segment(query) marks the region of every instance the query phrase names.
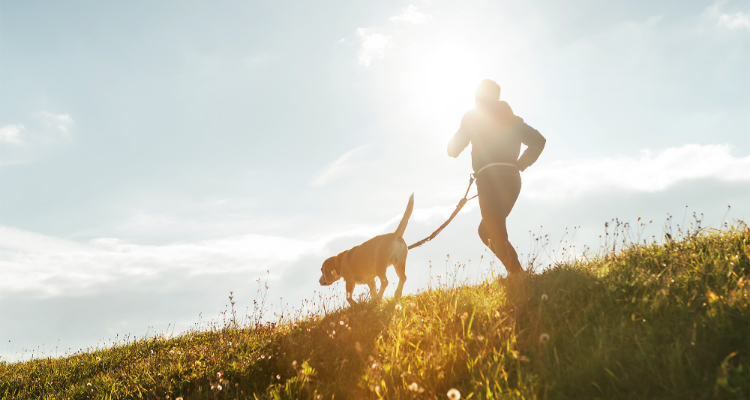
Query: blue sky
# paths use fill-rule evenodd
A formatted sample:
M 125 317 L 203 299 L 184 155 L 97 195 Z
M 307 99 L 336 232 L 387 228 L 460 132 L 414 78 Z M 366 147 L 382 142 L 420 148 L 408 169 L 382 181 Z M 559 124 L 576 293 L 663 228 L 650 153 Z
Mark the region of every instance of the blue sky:
M 457 159 L 448 159 L 445 148 L 465 111 L 472 107 L 474 86 L 483 78 L 497 79 L 513 111 L 547 138 L 547 147 L 538 162 L 524 173 L 522 195 L 508 222 L 512 242 L 526 255 L 531 234 L 549 234 L 556 246 L 568 228 L 580 227 L 574 243 L 597 248 L 606 220 L 653 220 L 647 235 L 660 236 L 668 213 L 681 223 L 686 210 L 705 214 L 704 224 L 717 227 L 726 220 L 750 216 L 750 8 L 744 1 L 469 1 L 432 1 L 354 2 L 86 2 L 0 1 L 0 355 L 13 360 L 31 351 L 77 350 L 128 333 L 139 335 L 175 324 L 178 331 L 222 311 L 232 289 L 243 308 L 252 304 L 256 279 L 270 271 L 270 298 L 294 307 L 313 297 L 322 260 L 370 237 L 394 229 L 410 194 L 415 193 L 416 208 L 405 235 L 407 243 L 421 239 L 445 219 L 464 190 L 470 170 L 469 151 Z M 438 239 L 409 253 L 407 293 L 426 288 L 431 264 L 444 269 L 447 256 L 475 271 L 489 266 L 476 261 L 487 253 L 475 235 L 480 213 L 471 203 Z

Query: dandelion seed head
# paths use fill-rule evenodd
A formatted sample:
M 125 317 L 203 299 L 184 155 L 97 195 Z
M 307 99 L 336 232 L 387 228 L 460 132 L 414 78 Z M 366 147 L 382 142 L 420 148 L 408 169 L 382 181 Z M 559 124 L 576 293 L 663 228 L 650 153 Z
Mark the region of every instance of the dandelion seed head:
M 546 343 L 548 340 L 549 342 L 550 336 L 546 333 L 542 333 L 539 339 L 540 343 Z
M 542 294 L 541 297 L 542 300 L 544 301 L 548 300 L 548 295 L 546 294 Z
M 280 380 L 281 379 L 280 375 L 277 374 L 276 377 L 277 380 Z
M 408 385 L 408 390 L 416 392 L 419 390 L 419 385 L 415 382 L 412 383 Z
M 396 312 L 397 311 L 401 311 L 402 310 L 402 306 L 399 304 L 398 303 L 395 307 Z
M 461 398 L 461 394 L 457 389 L 453 388 L 447 392 L 447 395 L 450 400 L 458 400 Z

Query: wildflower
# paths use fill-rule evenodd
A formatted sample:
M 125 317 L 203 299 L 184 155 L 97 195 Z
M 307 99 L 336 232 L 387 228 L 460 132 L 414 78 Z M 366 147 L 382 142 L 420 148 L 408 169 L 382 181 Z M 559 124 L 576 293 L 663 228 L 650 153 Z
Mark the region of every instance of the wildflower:
M 500 312 L 496 310 L 495 312 L 495 316 L 496 318 L 500 318 L 501 316 Z
M 401 311 L 402 310 L 402 306 L 399 304 L 398 303 L 395 307 L 396 312 L 397 311 Z
M 181 395 L 180 397 L 178 397 L 174 400 L 183 400 L 183 398 Z
M 88 387 L 92 386 L 92 385 L 89 381 L 87 384 Z
M 461 394 L 460 393 L 457 389 L 453 388 L 447 392 L 447 395 L 450 400 L 458 400 L 461 398 Z
M 221 378 L 222 374 L 222 372 L 217 372 L 217 378 Z
M 296 323 L 293 324 L 293 329 L 297 329 L 298 328 L 298 324 Z
M 280 375 L 277 374 L 276 377 L 277 380 L 280 380 L 281 379 Z
M 480 334 L 480 335 L 477 336 L 477 340 L 481 342 L 482 341 L 486 338 L 484 336 Z
M 297 366 L 297 362 L 295 359 L 292 363 L 293 368 L 295 368 L 296 370 Z
M 174 350 L 170 350 L 169 354 L 170 352 L 170 354 L 174 354 Z
M 344 321 L 342 320 L 338 323 L 343 326 L 344 325 Z
M 542 294 L 541 297 L 542 300 L 544 301 L 548 300 L 548 295 L 546 294 Z
M 217 390 L 220 391 L 222 390 L 222 387 L 219 383 L 217 386 Z
M 419 390 L 419 385 L 415 382 L 414 382 L 407 386 L 408 390 L 416 392 Z
M 549 341 L 550 337 L 547 333 L 542 333 L 540 336 L 539 341 L 540 339 L 540 343 L 547 343 L 545 342 Z

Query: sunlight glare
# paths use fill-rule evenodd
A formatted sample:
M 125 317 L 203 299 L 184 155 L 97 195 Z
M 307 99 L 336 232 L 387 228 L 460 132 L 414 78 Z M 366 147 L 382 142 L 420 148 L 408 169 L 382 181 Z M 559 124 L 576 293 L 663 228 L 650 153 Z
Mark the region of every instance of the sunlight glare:
M 441 133 L 439 140 L 443 141 L 453 133 L 457 127 L 463 113 L 474 106 L 473 100 L 475 87 L 481 79 L 485 78 L 482 73 L 483 62 L 471 48 L 472 47 L 458 41 L 449 42 L 435 41 L 430 45 L 412 52 L 406 72 L 404 82 L 407 96 L 413 112 L 432 121 L 431 125 L 439 129 Z

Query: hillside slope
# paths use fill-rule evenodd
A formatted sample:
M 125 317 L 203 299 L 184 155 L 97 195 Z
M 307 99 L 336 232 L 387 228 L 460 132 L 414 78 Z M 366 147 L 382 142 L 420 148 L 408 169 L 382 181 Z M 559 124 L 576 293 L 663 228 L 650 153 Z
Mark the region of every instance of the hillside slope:
M 747 399 L 750 394 L 750 312 L 748 305 L 750 270 L 750 230 L 743 224 L 726 231 L 710 231 L 659 245 L 632 245 L 622 251 L 559 265 L 542 273 L 511 279 L 488 280 L 478 285 L 443 286 L 404 298 L 339 310 L 317 317 L 249 328 L 226 326 L 206 332 L 190 332 L 173 339 L 145 339 L 103 350 L 57 359 L 39 359 L 14 364 L 0 363 L 0 395 L 3 399 L 60 398 L 155 398 L 166 399 L 305 398 L 446 398 L 449 389 L 457 389 L 462 399 L 531 398 L 577 399 L 586 398 L 728 398 Z

